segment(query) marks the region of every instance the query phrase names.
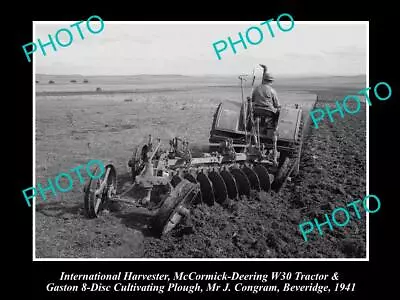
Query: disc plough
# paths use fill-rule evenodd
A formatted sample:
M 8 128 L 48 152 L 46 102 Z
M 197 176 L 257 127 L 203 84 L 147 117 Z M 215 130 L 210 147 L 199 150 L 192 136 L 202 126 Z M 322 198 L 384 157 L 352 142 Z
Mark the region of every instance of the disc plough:
M 87 216 L 91 218 L 98 217 L 104 209 L 107 209 L 110 203 L 118 201 L 146 208 L 153 214 L 152 229 L 160 235 L 167 233 L 179 223 L 190 215 L 190 209 L 195 205 L 202 202 L 210 206 L 217 204 L 223 205 L 229 201 L 240 201 L 243 195 L 249 197 L 252 190 L 257 192 L 264 191 L 270 193 L 274 176 L 267 169 L 275 170 L 273 164 L 263 156 L 262 152 L 254 153 L 247 152 L 235 153 L 231 140 L 220 144 L 220 150 L 194 157 L 187 141 L 178 137 L 171 140 L 169 149 L 162 149 L 160 139 L 155 146 L 150 135 L 148 142 L 138 145 L 128 163 L 132 176 L 132 185 L 121 194 L 117 194 L 117 173 L 114 165 L 107 165 L 103 176 L 98 179 L 89 181 L 85 188 L 85 209 Z M 95 175 L 100 171 L 95 170 Z

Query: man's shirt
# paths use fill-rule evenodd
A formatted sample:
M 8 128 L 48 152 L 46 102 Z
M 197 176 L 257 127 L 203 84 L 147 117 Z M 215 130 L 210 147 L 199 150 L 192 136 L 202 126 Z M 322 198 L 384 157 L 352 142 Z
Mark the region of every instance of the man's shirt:
M 275 108 L 275 109 L 279 106 L 279 102 L 278 97 L 276 92 L 270 85 L 266 84 L 261 84 L 258 86 L 253 90 L 252 99 L 255 105 L 265 106 L 271 108 Z

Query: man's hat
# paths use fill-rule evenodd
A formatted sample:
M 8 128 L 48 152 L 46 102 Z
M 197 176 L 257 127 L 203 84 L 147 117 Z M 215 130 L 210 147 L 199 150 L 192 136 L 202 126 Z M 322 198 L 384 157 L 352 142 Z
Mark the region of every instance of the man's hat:
M 270 82 L 274 81 L 274 79 L 272 75 L 268 73 L 265 73 L 263 77 L 263 81 L 272 81 Z

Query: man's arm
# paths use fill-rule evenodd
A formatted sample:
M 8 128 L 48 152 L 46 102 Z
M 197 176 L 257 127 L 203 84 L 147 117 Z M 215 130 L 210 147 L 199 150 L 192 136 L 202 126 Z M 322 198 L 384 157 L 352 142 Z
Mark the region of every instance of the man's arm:
M 279 108 L 281 107 L 278 96 L 275 90 L 273 89 L 272 88 L 272 93 L 274 106 L 275 108 Z

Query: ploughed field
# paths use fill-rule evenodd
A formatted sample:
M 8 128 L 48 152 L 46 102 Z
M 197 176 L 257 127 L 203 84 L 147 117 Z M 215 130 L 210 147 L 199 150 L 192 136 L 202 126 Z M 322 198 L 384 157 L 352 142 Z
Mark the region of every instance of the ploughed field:
M 341 206 L 365 195 L 366 177 L 366 123 L 365 104 L 359 114 L 339 119 L 334 123 L 323 121 L 318 129 L 308 129 L 304 145 L 299 177 L 289 182 L 279 194 L 260 193 L 234 203 L 228 207 L 199 205 L 192 212 L 191 226 L 180 226 L 169 235 L 160 239 L 153 236 L 147 227 L 150 216 L 142 209 L 136 209 L 123 205 L 97 219 L 86 219 L 83 210 L 83 187 L 76 178 L 73 191 L 53 196 L 48 192 L 48 201 L 43 203 L 39 197 L 36 206 L 36 257 L 51 258 L 103 257 L 107 258 L 174 257 L 190 258 L 215 257 L 225 258 L 322 257 L 365 257 L 366 238 L 365 219 L 355 220 L 354 213 L 348 226 L 330 232 L 327 228 L 325 236 L 310 235 L 310 241 L 305 243 L 298 229 L 299 223 L 316 218 L 323 220 L 324 213 L 331 213 L 335 207 Z M 38 77 L 36 104 L 36 181 L 46 185 L 46 180 L 92 159 L 113 163 L 117 169 L 121 192 L 129 184 L 128 161 L 135 146 L 150 133 L 168 145 L 168 140 L 176 135 L 185 136 L 193 143 L 207 143 L 213 115 L 218 104 L 226 99 L 240 101 L 240 88 L 235 78 L 204 79 L 179 76 L 163 77 L 114 77 L 89 78 L 89 84 L 70 84 L 71 77 L 55 77 L 55 84 L 48 85 L 46 76 Z M 307 111 L 318 93 L 321 100 L 340 100 L 347 94 L 355 93 L 365 86 L 365 77 L 332 77 L 324 79 L 307 78 L 282 80 L 275 85 L 283 104 L 300 103 Z M 92 93 L 96 87 L 107 87 L 107 92 Z

